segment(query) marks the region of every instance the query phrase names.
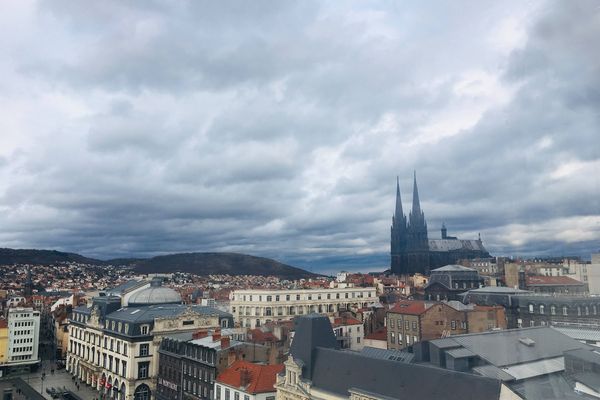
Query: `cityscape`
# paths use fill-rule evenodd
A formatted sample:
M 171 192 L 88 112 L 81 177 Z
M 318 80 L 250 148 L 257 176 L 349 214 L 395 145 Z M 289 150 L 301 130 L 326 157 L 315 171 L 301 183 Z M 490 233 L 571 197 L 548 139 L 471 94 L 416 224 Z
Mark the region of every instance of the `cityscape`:
M 0 5 L 3 57 L 0 67 L 0 400 L 551 400 L 600 399 L 600 60 L 597 49 L 600 35 L 600 4 L 596 0 L 476 2 L 218 2 L 45 2 L 30 0 Z

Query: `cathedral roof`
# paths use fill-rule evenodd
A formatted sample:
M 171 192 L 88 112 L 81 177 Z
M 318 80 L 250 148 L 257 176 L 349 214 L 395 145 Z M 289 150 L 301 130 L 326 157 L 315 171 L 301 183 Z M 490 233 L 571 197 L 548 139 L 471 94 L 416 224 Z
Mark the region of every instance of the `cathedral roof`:
M 458 250 L 481 251 L 487 253 L 487 252 L 480 240 L 469 240 L 447 239 L 429 239 L 428 242 L 430 251 L 438 252 L 442 252 Z

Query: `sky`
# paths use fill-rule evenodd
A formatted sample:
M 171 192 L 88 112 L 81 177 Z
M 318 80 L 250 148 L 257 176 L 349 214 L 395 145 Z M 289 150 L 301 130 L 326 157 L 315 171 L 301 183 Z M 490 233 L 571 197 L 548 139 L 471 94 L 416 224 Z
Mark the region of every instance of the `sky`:
M 188 251 L 230 251 L 270 257 L 316 271 L 380 268 L 389 265 L 390 222 L 394 208 L 396 180 L 399 176 L 405 211 L 411 203 L 413 170 L 417 173 L 421 203 L 433 239 L 444 221 L 449 234 L 472 240 L 479 234 L 492 255 L 536 256 L 577 255 L 589 258 L 600 246 L 600 1 L 274 1 L 116 1 L 86 2 L 25 0 L 0 4 L 0 215 L 0 247 L 58 249 L 101 258 L 145 256 Z

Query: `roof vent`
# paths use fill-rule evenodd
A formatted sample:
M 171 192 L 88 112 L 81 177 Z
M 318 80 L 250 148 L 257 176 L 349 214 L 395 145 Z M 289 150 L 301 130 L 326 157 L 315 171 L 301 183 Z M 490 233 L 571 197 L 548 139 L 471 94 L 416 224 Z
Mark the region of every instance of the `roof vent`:
M 532 339 L 527 337 L 525 338 L 519 338 L 519 342 L 529 347 L 533 347 L 535 345 L 535 341 Z

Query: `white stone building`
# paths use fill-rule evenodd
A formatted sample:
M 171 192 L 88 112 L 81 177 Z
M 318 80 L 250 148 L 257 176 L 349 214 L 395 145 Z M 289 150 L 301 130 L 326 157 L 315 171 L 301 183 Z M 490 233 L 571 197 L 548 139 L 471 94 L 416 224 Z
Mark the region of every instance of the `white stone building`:
M 339 311 L 363 308 L 378 300 L 375 287 L 346 287 L 344 288 L 273 290 L 263 289 L 235 290 L 230 295 L 230 309 L 236 321 L 244 327 L 255 328 L 272 321 L 293 319 L 296 315 L 305 315 L 313 313 L 325 314 L 332 316 Z
M 28 370 L 40 362 L 38 354 L 40 322 L 40 313 L 32 308 L 13 307 L 8 310 L 8 340 L 7 363 L 4 368 Z

